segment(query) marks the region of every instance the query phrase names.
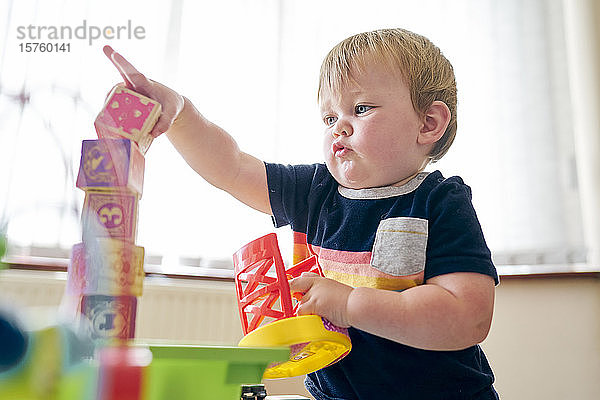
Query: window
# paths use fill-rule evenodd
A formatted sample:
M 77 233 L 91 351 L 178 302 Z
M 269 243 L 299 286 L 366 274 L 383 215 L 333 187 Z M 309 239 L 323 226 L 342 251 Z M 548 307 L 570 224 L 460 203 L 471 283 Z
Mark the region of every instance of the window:
M 473 190 L 473 200 L 489 244 L 498 264 L 541 264 L 586 262 L 586 253 L 578 185 L 562 1 L 429 0 L 420 2 L 374 0 L 368 3 L 351 0 L 287 2 L 278 0 L 203 2 L 175 0 L 168 3 L 152 0 L 139 9 L 139 2 L 106 1 L 100 2 L 53 1 L 35 3 L 11 1 L 1 9 L 6 25 L 0 68 L 0 209 L 8 227 L 11 251 L 34 255 L 45 252 L 67 257 L 71 246 L 81 240 L 79 217 L 84 193 L 75 188 L 81 140 L 94 138 L 93 121 L 110 87 L 121 79 L 100 50 L 107 40 L 73 40 L 70 54 L 21 53 L 16 33 L 17 26 L 39 25 L 100 26 L 132 24 L 146 28 L 144 40 L 122 39 L 109 42 L 145 74 L 185 94 L 205 116 L 231 133 L 242 149 L 266 161 L 288 163 L 320 162 L 321 125 L 316 102 L 316 87 L 321 59 L 334 44 L 353 33 L 384 27 L 403 27 L 427 36 L 438 45 L 454 65 L 459 89 L 458 136 L 448 155 L 429 169 L 441 169 L 446 176 L 461 175 Z M 274 229 L 269 218 L 243 205 L 207 184 L 187 166 L 165 137 L 158 138 L 147 153 L 144 192 L 140 204 L 138 244 L 145 247 L 149 262 L 175 270 L 177 265 L 229 267 L 232 253 L 245 243 Z M 291 233 L 283 228 L 280 241 L 284 257 L 291 254 Z

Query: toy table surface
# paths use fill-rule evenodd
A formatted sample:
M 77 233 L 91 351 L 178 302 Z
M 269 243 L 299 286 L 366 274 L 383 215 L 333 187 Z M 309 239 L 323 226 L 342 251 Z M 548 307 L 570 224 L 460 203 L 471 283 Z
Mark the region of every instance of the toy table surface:
M 242 384 L 257 384 L 261 382 L 264 372 L 268 365 L 275 361 L 288 360 L 290 353 L 290 349 L 286 347 L 272 348 L 251 348 L 227 346 L 202 346 L 149 344 L 148 346 L 154 357 L 147 373 L 146 400 L 184 399 L 239 399 Z

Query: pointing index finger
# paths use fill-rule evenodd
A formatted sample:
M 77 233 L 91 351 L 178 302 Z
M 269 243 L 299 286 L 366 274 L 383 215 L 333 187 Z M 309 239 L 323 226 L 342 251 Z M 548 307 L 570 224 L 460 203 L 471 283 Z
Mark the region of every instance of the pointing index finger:
M 123 78 L 125 82 L 127 87 L 134 90 L 138 89 L 144 84 L 146 79 L 144 75 L 142 74 L 122 56 L 118 53 L 117 53 L 111 46 L 107 45 L 103 47 L 103 51 L 117 69 Z

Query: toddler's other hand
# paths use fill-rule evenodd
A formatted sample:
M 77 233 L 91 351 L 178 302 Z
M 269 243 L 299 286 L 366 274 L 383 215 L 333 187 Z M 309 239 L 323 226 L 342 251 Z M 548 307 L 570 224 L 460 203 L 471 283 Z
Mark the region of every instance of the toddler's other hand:
M 325 318 L 335 325 L 342 327 L 348 327 L 350 326 L 347 316 L 347 300 L 353 288 L 339 282 L 311 273 L 304 273 L 300 276 L 289 281 L 291 292 L 298 292 L 303 294 L 298 311 L 298 315 L 316 314 Z
M 184 98 L 176 92 L 169 88 L 157 82 L 148 79 L 134 67 L 122 56 L 107 45 L 103 49 L 104 53 L 111 61 L 117 69 L 123 78 L 127 87 L 160 103 L 162 108 L 162 113 L 150 134 L 155 138 L 169 129 L 173 124 L 184 106 Z

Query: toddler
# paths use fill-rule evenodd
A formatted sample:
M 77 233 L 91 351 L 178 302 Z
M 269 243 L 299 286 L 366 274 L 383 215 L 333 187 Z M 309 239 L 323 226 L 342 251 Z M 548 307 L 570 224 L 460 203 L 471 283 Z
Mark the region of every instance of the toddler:
M 458 177 L 444 178 L 440 172 L 424 172 L 425 167 L 445 155 L 456 134 L 456 88 L 453 67 L 436 46 L 423 36 L 401 29 L 385 29 L 354 35 L 335 46 L 326 57 L 321 68 L 318 97 L 324 127 L 323 142 L 324 164 L 288 165 L 266 163 L 240 150 L 230 135 L 204 118 L 189 100 L 158 83 L 147 79 L 109 46 L 104 49 L 123 77 L 127 86 L 162 103 L 163 113 L 151 134 L 157 136 L 164 132 L 189 165 L 209 182 L 257 210 L 272 215 L 276 227 L 290 224 L 294 234 L 294 263 L 316 254 L 326 278 L 306 274 L 289 282 L 292 291 L 303 293 L 299 314 L 317 314 L 342 327 L 348 327 L 353 346 L 351 353 L 339 362 L 308 375 L 304 384 L 316 399 L 496 399 L 492 371 L 478 343 L 487 337 L 493 315 L 494 290 L 498 277 L 471 201 L 470 188 Z

